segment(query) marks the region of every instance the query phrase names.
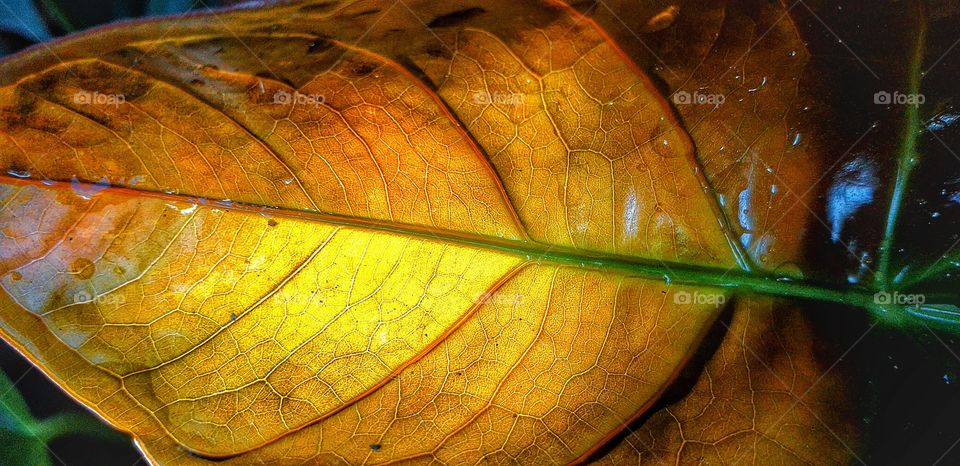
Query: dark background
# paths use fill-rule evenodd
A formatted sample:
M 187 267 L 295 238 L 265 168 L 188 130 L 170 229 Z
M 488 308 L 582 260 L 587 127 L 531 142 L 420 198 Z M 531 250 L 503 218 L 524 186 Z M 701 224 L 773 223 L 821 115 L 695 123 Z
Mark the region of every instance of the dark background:
M 960 340 L 950 331 L 937 331 L 923 326 L 904 331 L 879 325 L 867 332 L 872 322 L 861 310 L 819 305 L 809 311 L 825 339 L 843 349 L 860 340 L 833 369 L 848 374 L 863 390 L 860 400 L 865 443 L 856 453 L 867 464 L 960 464 Z M 845 45 L 836 40 L 840 36 L 882 74 L 885 67 L 894 70 L 908 66 L 904 60 L 883 61 L 889 47 L 911 41 L 911 29 L 903 24 L 910 16 L 909 2 L 809 1 L 814 10 L 819 12 L 827 25 L 801 13 L 796 19 L 816 55 L 838 58 L 830 64 L 831 85 L 840 91 L 828 97 L 850 128 L 861 129 L 873 120 L 886 117 L 866 113 L 859 103 L 876 86 L 850 57 Z M 98 1 L 92 0 L 0 0 L 0 55 L 13 52 L 31 44 L 121 18 L 158 14 L 176 14 L 191 9 L 200 11 L 230 2 L 207 0 Z M 0 368 L 14 381 L 36 417 L 43 418 L 59 412 L 84 410 L 12 349 L 0 341 Z M 53 464 L 82 465 L 131 465 L 145 462 L 132 444 L 67 436 L 51 443 Z M 842 257 L 827 238 L 813 238 L 810 250 L 826 262 L 834 261 L 842 273 Z M 959 68 L 947 64 L 939 66 L 939 74 L 925 79 L 925 84 L 952 91 Z M 948 50 L 956 38 L 941 31 L 928 36 L 928 43 L 933 50 Z M 935 246 L 955 234 L 956 224 L 933 225 Z M 947 165 L 926 176 L 922 168 L 916 177 L 946 175 L 960 178 L 960 171 Z M 927 224 L 906 216 L 906 230 L 930 228 Z M 931 8 L 943 8 L 944 2 L 927 2 Z M 883 217 L 883 205 L 869 215 Z M 876 218 L 861 220 L 873 229 Z M 913 199 L 922 199 L 924 192 L 912 192 Z M 911 212 L 923 212 L 922 206 L 911 206 Z M 960 47 L 956 58 L 947 61 L 960 62 Z M 879 147 L 891 141 L 876 141 Z M 952 98 L 944 101 L 952 109 Z M 926 244 L 922 235 L 916 243 Z

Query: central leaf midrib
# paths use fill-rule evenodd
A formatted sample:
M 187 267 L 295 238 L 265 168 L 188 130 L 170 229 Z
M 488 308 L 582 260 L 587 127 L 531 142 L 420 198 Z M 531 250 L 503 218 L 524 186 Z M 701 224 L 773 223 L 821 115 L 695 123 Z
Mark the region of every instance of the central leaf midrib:
M 122 187 L 102 187 L 101 192 L 112 192 L 132 197 L 145 197 L 196 205 L 202 208 L 213 208 L 336 225 L 352 228 L 384 232 L 462 245 L 524 257 L 528 263 L 543 262 L 608 271 L 614 271 L 675 284 L 721 288 L 740 294 L 751 294 L 824 301 L 874 309 L 873 290 L 860 287 L 839 288 L 762 272 L 745 273 L 733 267 L 728 269 L 705 265 L 671 262 L 656 259 L 624 256 L 551 245 L 534 241 L 522 241 L 485 236 L 450 230 L 443 230 L 412 224 L 399 223 L 311 211 L 222 200 L 212 200 L 187 194 L 173 194 Z M 89 182 L 58 181 L 52 186 L 34 178 L 25 179 L 0 174 L 0 184 L 30 186 L 46 190 L 74 189 L 70 184 L 79 184 L 82 188 L 96 186 Z

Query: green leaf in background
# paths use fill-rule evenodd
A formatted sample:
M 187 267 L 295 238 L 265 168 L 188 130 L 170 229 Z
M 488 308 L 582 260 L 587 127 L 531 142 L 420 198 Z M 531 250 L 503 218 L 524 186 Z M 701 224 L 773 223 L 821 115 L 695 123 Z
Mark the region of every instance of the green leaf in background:
M 141 17 L 167 15 L 177 16 L 192 10 L 201 10 L 218 7 L 228 3 L 220 0 L 25 0 L 3 0 L 0 4 L 0 56 L 13 53 L 29 45 L 49 41 L 55 37 L 119 20 Z
M 146 15 L 149 16 L 167 15 L 178 14 L 192 9 L 195 7 L 203 7 L 199 0 L 150 0 L 147 2 Z
M 106 427 L 100 420 L 89 414 L 80 412 L 66 412 L 41 420 L 35 419 L 26 403 L 13 382 L 0 371 L 0 464 L 7 466 L 35 466 L 51 464 L 51 452 L 48 447 L 49 442 L 58 437 L 69 434 L 80 434 L 109 441 L 129 441 L 125 436 Z
M 5 0 L 0 6 L 0 31 L 14 33 L 32 41 L 45 41 L 52 38 L 51 34 L 38 11 L 31 0 Z
M 45 441 L 36 434 L 39 423 L 32 416 L 27 405 L 10 379 L 4 374 L 0 372 L 0 418 L 0 463 L 7 465 L 43 465 L 50 464 Z

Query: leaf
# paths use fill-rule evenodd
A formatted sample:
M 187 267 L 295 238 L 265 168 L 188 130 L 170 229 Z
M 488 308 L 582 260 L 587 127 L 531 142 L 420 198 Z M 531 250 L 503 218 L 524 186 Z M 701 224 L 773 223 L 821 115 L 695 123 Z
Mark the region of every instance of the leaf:
M 56 438 L 65 435 L 83 434 L 90 437 L 113 441 L 123 440 L 124 437 L 106 427 L 96 419 L 87 414 L 71 412 L 63 413 L 41 420 L 35 419 L 26 403 L 18 391 L 16 385 L 4 374 L 0 371 L 0 445 L 0 460 L 6 465 L 51 465 L 48 443 Z
M 815 195 L 802 190 L 823 166 L 820 147 L 794 144 L 794 104 L 779 104 L 805 69 L 804 57 L 778 71 L 775 90 L 716 111 L 674 109 L 640 55 L 622 50 L 597 24 L 562 4 L 404 1 L 394 4 L 365 1 L 348 3 L 305 2 L 112 28 L 0 62 L 0 166 L 10 174 L 0 184 L 0 305 L 3 334 L 72 394 L 136 439 L 153 462 L 352 463 L 415 459 L 456 463 L 495 461 L 528 463 L 585 461 L 603 455 L 635 420 L 667 442 L 676 439 L 652 423 L 662 422 L 661 398 L 700 350 L 730 292 L 809 298 L 879 310 L 870 289 L 827 288 L 800 281 L 804 239 L 793 232 L 811 221 L 806 213 L 775 220 L 780 206 Z M 745 348 L 781 327 L 755 298 L 744 298 L 730 331 Z M 722 61 L 707 49 L 677 68 L 679 85 L 718 82 Z M 717 8 L 678 29 L 761 24 L 778 17 L 773 7 L 748 14 L 736 9 L 719 24 Z M 735 350 L 727 337 L 703 374 L 730 370 L 729 396 L 754 393 L 742 366 L 716 359 Z M 767 168 L 794 151 L 805 155 L 784 170 L 790 197 L 769 196 Z M 732 164 L 721 156 L 735 136 L 715 136 L 725 122 L 745 131 L 744 156 Z M 794 343 L 759 360 L 797 353 L 800 375 L 822 369 L 805 345 Z M 846 458 L 841 446 L 825 435 L 800 456 Z M 755 44 L 735 29 L 719 47 L 752 51 Z M 650 31 L 669 31 L 670 11 L 653 9 Z M 764 390 L 754 398 L 777 410 L 792 400 Z M 797 32 L 787 23 L 774 35 L 802 47 Z M 790 456 L 798 435 L 776 440 L 780 455 Z M 719 414 L 717 436 L 741 425 Z M 849 416 L 839 414 L 829 422 L 847 435 Z M 815 128 L 815 117 L 796 117 L 797 128 Z M 803 321 L 786 321 L 801 336 L 811 335 Z M 705 389 L 697 382 L 688 401 L 694 404 Z M 830 402 L 843 404 L 843 389 Z
M 50 39 L 52 37 L 40 14 L 30 0 L 17 0 L 4 3 L 4 15 L 0 22 L 0 31 L 16 34 L 29 40 L 34 40 L 38 41 Z
M 726 327 L 727 335 L 689 393 L 675 403 L 655 413 L 600 460 L 599 464 L 688 464 L 702 462 L 712 464 L 781 462 L 787 464 L 851 463 L 850 448 L 856 448 L 857 426 L 850 420 L 856 417 L 856 407 L 838 393 L 850 390 L 846 382 L 820 365 L 815 328 L 795 309 L 765 301 L 751 301 L 738 307 Z
M 35 435 L 36 422 L 12 381 L 4 374 L 0 372 L 0 441 L 4 445 L 0 450 L 0 457 L 4 464 L 24 465 L 29 464 L 50 464 L 46 451 L 45 440 Z
M 729 266 L 728 247 L 694 170 L 689 143 L 653 87 L 596 30 L 561 8 L 529 7 L 514 20 L 537 35 L 517 34 L 497 16 L 462 13 L 459 5 L 419 6 L 436 26 L 431 34 L 411 16 L 384 21 L 367 35 L 406 34 L 407 51 L 360 49 L 331 36 L 364 10 L 358 4 L 328 21 L 328 31 L 299 32 L 293 23 L 272 37 L 257 24 L 237 27 L 245 40 L 226 35 L 190 37 L 190 28 L 207 27 L 208 21 L 181 24 L 182 30 L 157 42 L 141 39 L 107 50 L 29 75 L 0 97 L 10 111 L 3 130 L 13 144 L 3 154 L 8 169 L 29 171 L 30 179 L 9 181 L 3 200 L 10 218 L 5 278 L 7 322 L 23 319 L 34 345 L 56 345 L 43 364 L 69 375 L 68 388 L 93 387 L 78 395 L 142 441 L 150 455 L 162 462 L 178 455 L 172 443 L 205 457 L 276 456 L 289 440 L 306 441 L 322 433 L 322 452 L 357 462 L 372 452 L 385 458 L 431 454 L 441 458 L 465 453 L 462 444 L 491 422 L 521 423 L 534 430 L 533 417 L 546 417 L 552 438 L 506 437 L 528 455 L 585 456 L 664 390 L 715 314 L 709 306 L 671 306 L 665 284 L 614 272 L 568 266 L 588 259 L 580 250 Z M 379 407 L 392 404 L 403 411 L 436 417 L 435 426 L 409 438 L 421 418 L 385 420 Z M 538 51 L 541 33 L 569 50 L 546 62 Z M 575 80 L 581 73 L 590 83 L 607 74 L 624 82 L 586 91 Z M 510 82 L 476 82 L 478 59 L 494 74 L 514 77 Z M 540 103 L 502 108 L 500 95 L 517 95 Z M 599 141 L 576 128 L 602 124 L 609 137 Z M 424 75 L 418 80 L 396 62 L 409 61 Z M 41 160 L 17 149 L 26 145 L 46 154 Z M 96 188 L 101 177 L 126 188 Z M 561 438 L 574 432 L 583 440 L 570 446 Z M 224 24 L 256 18 L 241 13 Z M 381 429 L 381 434 L 354 435 L 359 430 Z M 25 214 L 50 209 L 50 218 Z M 583 399 L 598 384 L 610 386 Z M 30 231 L 66 232 L 25 236 Z

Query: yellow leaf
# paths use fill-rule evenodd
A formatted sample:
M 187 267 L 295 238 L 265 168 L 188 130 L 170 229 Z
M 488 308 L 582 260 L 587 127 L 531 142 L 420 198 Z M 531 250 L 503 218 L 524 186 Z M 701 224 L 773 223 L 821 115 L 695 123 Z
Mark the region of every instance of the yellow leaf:
M 148 457 L 158 463 L 379 463 L 397 461 L 560 463 L 585 460 L 653 406 L 697 349 L 726 296 L 708 289 L 665 284 L 648 264 L 729 270 L 743 265 L 742 254 L 695 156 L 692 141 L 653 82 L 591 21 L 560 3 L 403 1 L 304 2 L 111 28 L 23 54 L 0 64 L 0 169 L 11 174 L 0 179 L 0 312 L 2 334 L 69 391 L 117 427 L 132 433 Z M 685 302 L 677 296 L 713 297 Z

